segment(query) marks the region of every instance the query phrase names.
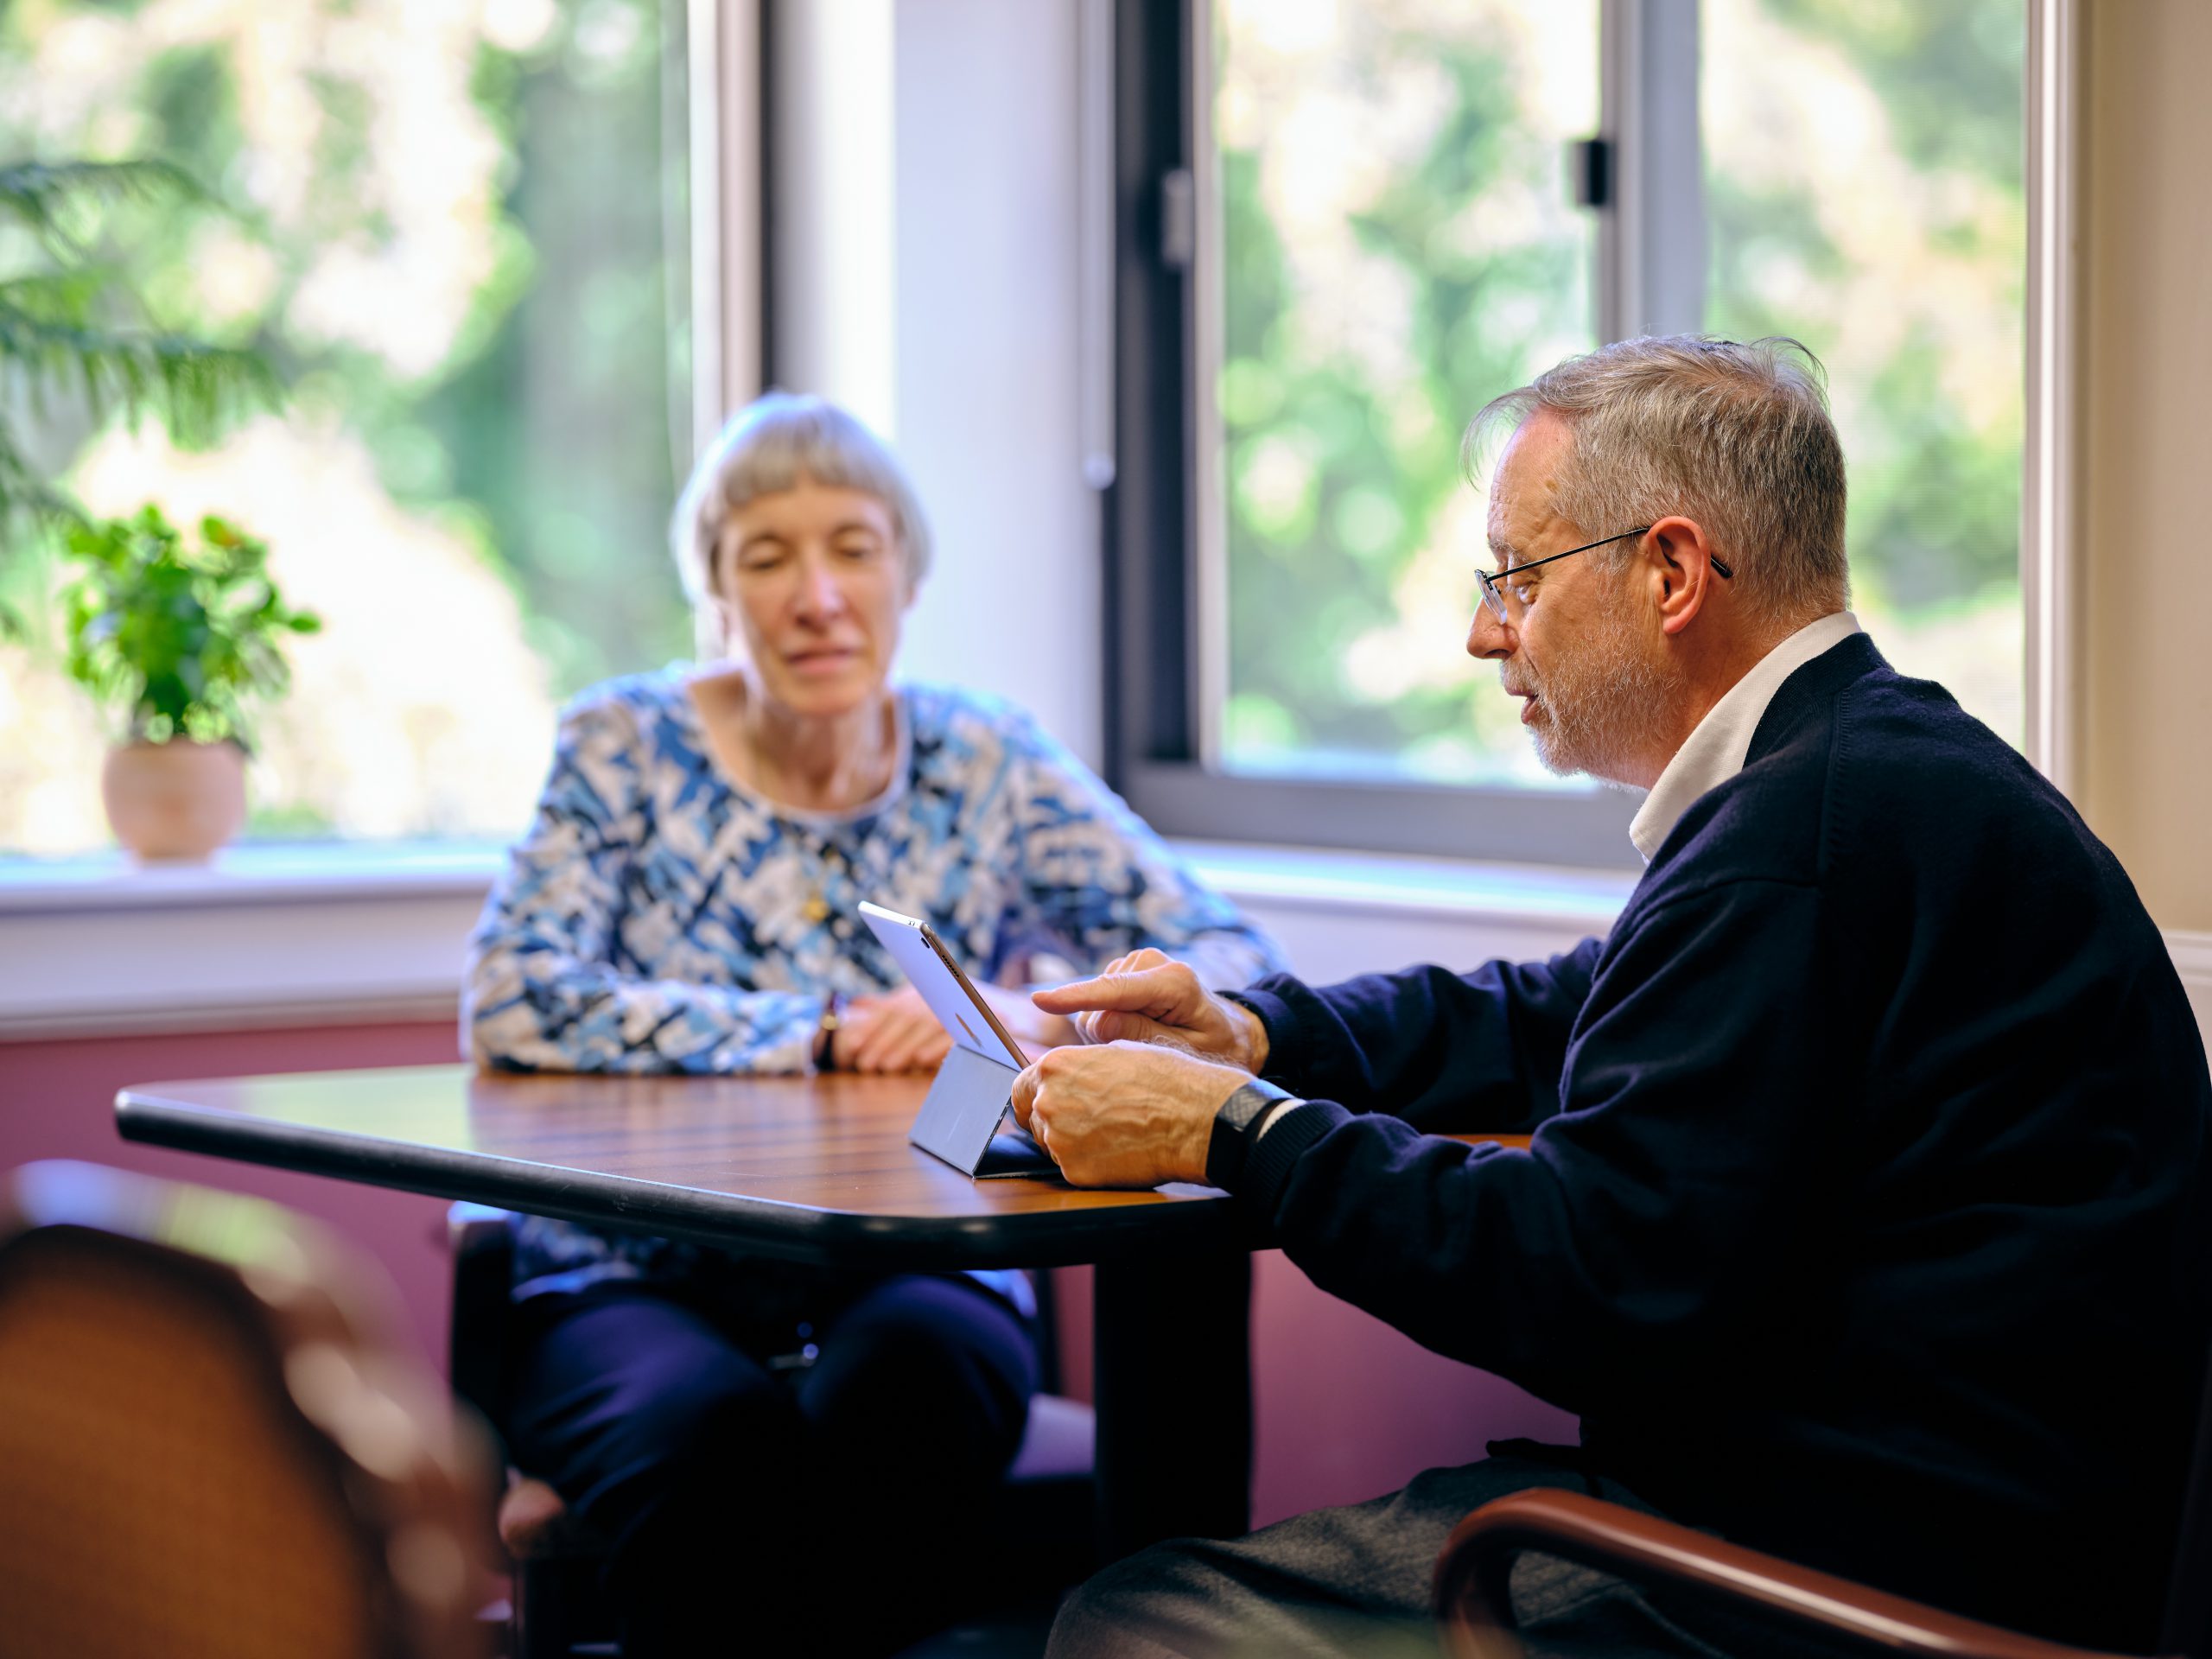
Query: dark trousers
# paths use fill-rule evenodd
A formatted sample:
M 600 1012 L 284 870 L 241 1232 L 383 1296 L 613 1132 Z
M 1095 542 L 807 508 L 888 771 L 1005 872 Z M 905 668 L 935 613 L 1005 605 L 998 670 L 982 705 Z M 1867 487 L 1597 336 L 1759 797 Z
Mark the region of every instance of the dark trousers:
M 1434 1659 L 1440 1648 L 1428 1600 L 1435 1562 L 1452 1529 L 1471 1510 L 1506 1493 L 1546 1485 L 1581 1491 L 1650 1513 L 1649 1507 L 1617 1483 L 1522 1457 L 1502 1454 L 1472 1465 L 1425 1471 L 1402 1491 L 1363 1503 L 1313 1511 L 1232 1541 L 1173 1540 L 1106 1568 L 1063 1603 L 1047 1653 L 1055 1659 Z M 1549 1557 L 1524 1554 L 1514 1567 L 1510 1586 L 1526 1649 L 1533 1659 L 1726 1659 L 1729 1652 L 1797 1656 L 1805 1650 L 1764 1637 L 1741 1645 L 1732 1628 L 1717 1646 L 1708 1620 L 1694 1634 L 1676 1609 L 1668 1610 L 1619 1580 Z
M 506 1428 L 515 1464 L 555 1485 L 579 1516 L 615 1541 L 607 1577 L 628 1656 L 888 1652 L 950 1620 L 989 1569 L 971 1547 L 1001 1475 L 1020 1444 L 1037 1372 L 1030 1325 L 995 1294 L 966 1278 L 906 1275 L 849 1288 L 794 1338 L 811 1337 L 817 1355 L 804 1369 L 770 1370 L 773 1344 L 753 1309 L 694 1288 L 623 1284 L 527 1305 Z

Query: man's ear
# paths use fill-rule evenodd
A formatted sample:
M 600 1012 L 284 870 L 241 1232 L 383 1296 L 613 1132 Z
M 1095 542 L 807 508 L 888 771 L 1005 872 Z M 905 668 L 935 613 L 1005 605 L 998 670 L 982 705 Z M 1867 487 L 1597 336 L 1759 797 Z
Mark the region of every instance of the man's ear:
M 1640 540 L 1638 553 L 1645 564 L 1664 632 L 1675 636 L 1689 626 L 1712 596 L 1719 577 L 1713 564 L 1712 547 L 1701 526 L 1694 519 L 1678 515 L 1656 520 Z

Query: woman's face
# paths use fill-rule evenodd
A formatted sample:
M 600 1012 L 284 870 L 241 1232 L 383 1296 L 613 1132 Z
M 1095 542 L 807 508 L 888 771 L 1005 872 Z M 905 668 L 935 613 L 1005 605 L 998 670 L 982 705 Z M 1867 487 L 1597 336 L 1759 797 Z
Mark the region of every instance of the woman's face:
M 741 644 L 757 688 L 772 702 L 798 715 L 825 716 L 847 713 L 871 701 L 884 686 L 898 643 L 902 613 L 912 597 L 904 554 L 895 537 L 889 511 L 879 499 L 864 492 L 821 486 L 803 476 L 792 489 L 758 498 L 730 514 L 715 552 L 713 589 L 729 639 Z

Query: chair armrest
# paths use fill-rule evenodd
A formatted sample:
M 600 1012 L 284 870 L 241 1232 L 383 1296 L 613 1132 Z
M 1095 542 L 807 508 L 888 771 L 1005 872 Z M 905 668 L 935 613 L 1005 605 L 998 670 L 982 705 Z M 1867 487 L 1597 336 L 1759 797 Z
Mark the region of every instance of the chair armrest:
M 1515 1637 L 1508 1581 L 1514 1558 L 1532 1548 L 1641 1584 L 1662 1583 L 1797 1633 L 1816 1635 L 1881 1653 L 1938 1659 L 2118 1659 L 1982 1624 L 1731 1544 L 1695 1530 L 1580 1493 L 1538 1489 L 1494 1500 L 1471 1513 L 1456 1528 L 1437 1561 L 1433 1605 L 1453 1659 L 1520 1659 L 1522 1649 Z

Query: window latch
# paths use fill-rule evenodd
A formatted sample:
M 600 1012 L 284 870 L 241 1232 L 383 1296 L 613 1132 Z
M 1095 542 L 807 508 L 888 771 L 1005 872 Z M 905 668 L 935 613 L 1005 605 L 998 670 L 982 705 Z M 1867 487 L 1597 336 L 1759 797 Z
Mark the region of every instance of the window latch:
M 1197 209 L 1194 176 L 1188 168 L 1177 168 L 1163 174 L 1160 185 L 1160 238 L 1159 252 L 1163 265 L 1173 270 L 1188 269 L 1194 262 L 1197 237 Z
M 1573 142 L 1569 146 L 1569 168 L 1575 205 L 1598 210 L 1612 205 L 1613 186 L 1613 147 L 1611 141 L 1600 136 Z

